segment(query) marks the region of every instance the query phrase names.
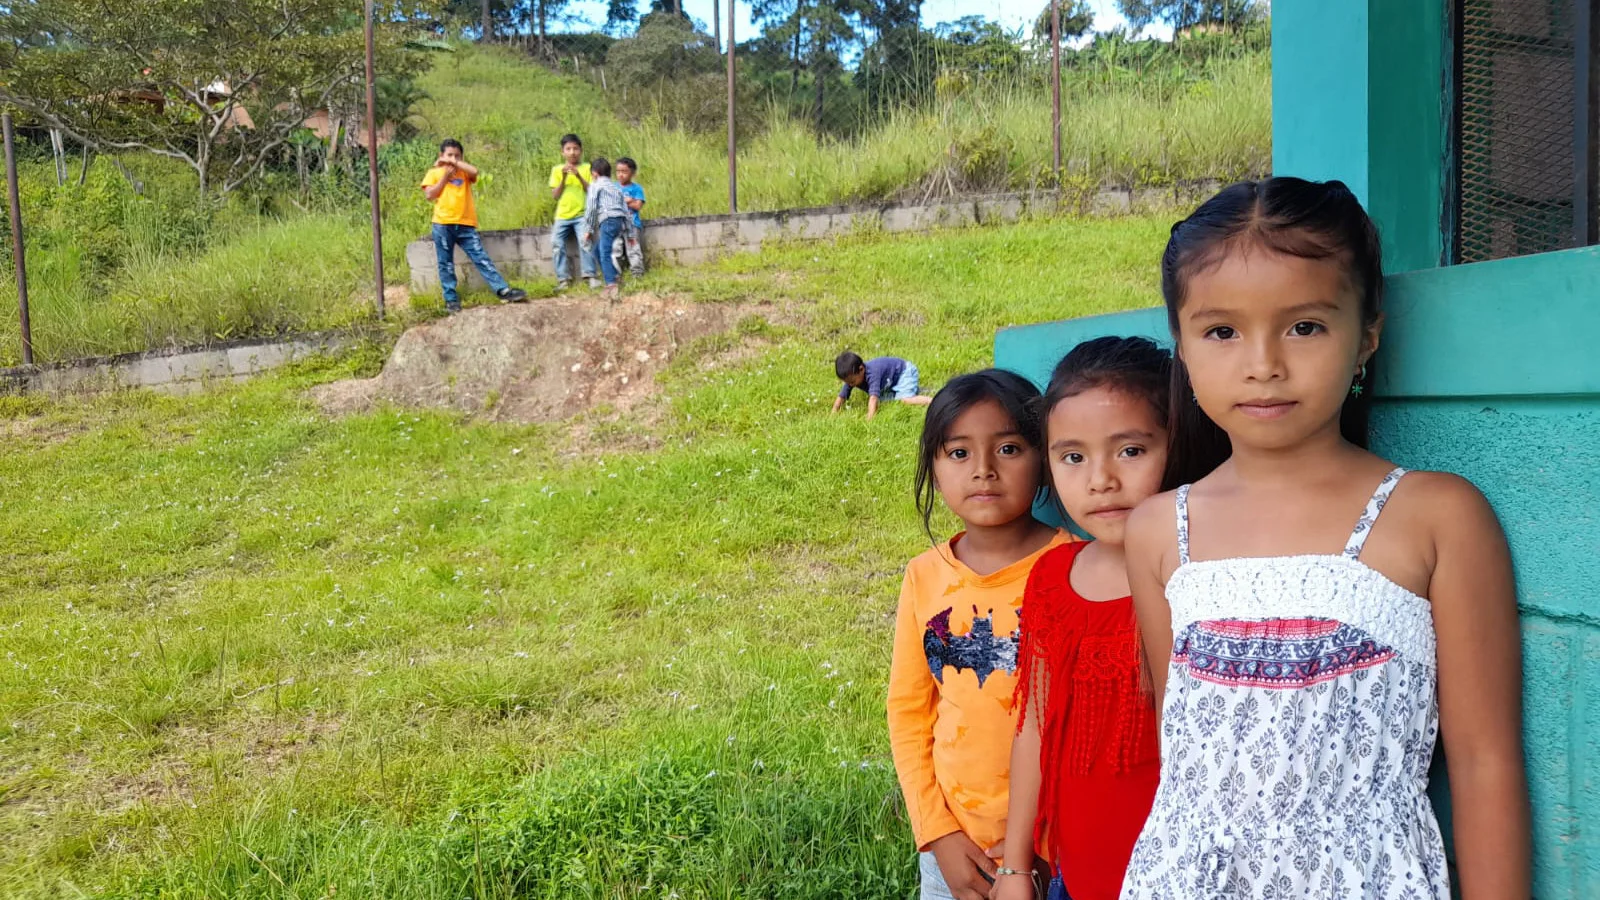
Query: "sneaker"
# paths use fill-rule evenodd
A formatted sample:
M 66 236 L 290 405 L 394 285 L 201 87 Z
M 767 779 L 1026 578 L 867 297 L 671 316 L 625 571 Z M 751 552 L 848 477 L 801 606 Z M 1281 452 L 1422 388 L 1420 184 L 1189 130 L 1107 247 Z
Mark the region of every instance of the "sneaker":
M 620 286 L 617 284 L 611 284 L 604 287 L 602 295 L 606 300 L 613 302 L 617 301 L 620 297 Z
M 504 303 L 513 303 L 526 302 L 528 298 L 528 294 L 524 290 L 512 287 L 509 287 L 498 292 L 497 297 Z
M 602 287 L 602 283 L 599 278 L 590 276 L 587 281 L 588 285 L 591 289 L 598 289 Z
M 445 308 L 446 314 L 448 316 L 452 316 L 458 314 L 463 310 L 460 304 L 447 304 Z
M 570 288 L 570 279 L 559 279 L 555 287 L 556 292 L 564 292 Z

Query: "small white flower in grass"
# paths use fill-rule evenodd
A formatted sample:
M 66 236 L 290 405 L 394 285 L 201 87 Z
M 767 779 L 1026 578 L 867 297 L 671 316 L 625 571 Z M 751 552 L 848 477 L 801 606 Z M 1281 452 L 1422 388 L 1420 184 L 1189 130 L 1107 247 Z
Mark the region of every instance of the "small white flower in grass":
M 710 770 L 704 777 L 705 779 L 709 779 L 713 778 L 717 776 L 717 770 Z
M 771 683 L 767 686 L 766 691 L 771 692 L 775 691 L 777 689 L 777 685 L 775 683 Z
M 736 739 L 736 735 L 729 735 L 725 741 L 726 744 L 731 745 L 735 743 Z

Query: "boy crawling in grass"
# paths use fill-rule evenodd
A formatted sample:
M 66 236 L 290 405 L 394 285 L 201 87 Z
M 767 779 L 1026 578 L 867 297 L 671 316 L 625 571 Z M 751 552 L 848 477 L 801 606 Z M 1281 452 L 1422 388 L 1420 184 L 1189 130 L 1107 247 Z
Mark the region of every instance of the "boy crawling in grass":
M 477 234 L 477 218 L 471 185 L 478 180 L 479 170 L 464 160 L 464 149 L 460 142 L 452 138 L 441 142 L 439 158 L 420 184 L 426 199 L 433 203 L 432 233 L 444 302 L 448 313 L 453 314 L 461 310 L 454 259 L 454 250 L 458 245 L 502 302 L 521 302 L 527 299 L 526 292 L 509 286 L 487 255 Z
M 881 400 L 886 399 L 917 406 L 925 406 L 932 402 L 932 397 L 919 395 L 920 377 L 917 367 L 907 360 L 896 357 L 878 357 L 866 362 L 856 353 L 845 351 L 836 358 L 836 375 L 844 383 L 833 405 L 833 412 L 837 413 L 843 408 L 854 390 L 862 390 L 868 395 L 867 420 L 874 418 Z

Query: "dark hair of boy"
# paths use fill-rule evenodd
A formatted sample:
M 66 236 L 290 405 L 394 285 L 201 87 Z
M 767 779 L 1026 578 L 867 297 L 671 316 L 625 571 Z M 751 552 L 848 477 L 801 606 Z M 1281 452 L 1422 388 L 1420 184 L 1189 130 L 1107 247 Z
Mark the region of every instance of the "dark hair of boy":
M 842 381 L 864 368 L 865 364 L 861 356 L 851 351 L 845 351 L 837 356 L 835 366 L 837 377 Z
M 460 141 L 454 138 L 448 138 L 441 142 L 439 149 L 440 154 L 444 153 L 448 149 L 453 148 L 457 150 L 459 154 L 464 154 L 464 148 Z
M 614 163 L 619 166 L 625 165 L 629 168 L 630 173 L 637 174 L 638 170 L 638 164 L 630 157 L 624 156 L 618 158 Z
M 567 133 L 561 137 L 559 144 L 563 148 L 568 144 L 575 144 L 581 148 L 583 143 L 580 138 L 574 133 Z
M 992 368 L 954 377 L 935 394 L 927 410 L 919 442 L 914 487 L 917 508 L 922 517 L 925 531 L 932 541 L 931 518 L 937 503 L 937 487 L 934 481 L 933 466 L 959 417 L 973 406 L 986 401 L 997 402 L 1012 420 L 1021 439 L 1036 450 L 1041 449 L 1040 392 L 1034 384 L 1016 373 L 1001 369 Z M 1039 472 L 1042 496 L 1048 472 Z M 1040 453 L 1041 467 L 1045 466 L 1045 455 Z
M 1359 292 L 1363 323 L 1374 322 L 1382 309 L 1383 287 L 1380 242 L 1376 227 L 1351 190 L 1342 181 L 1312 182 L 1291 176 L 1233 183 L 1199 206 L 1190 216 L 1174 225 L 1161 262 L 1162 290 L 1172 334 L 1176 337 L 1188 277 L 1218 264 L 1233 246 L 1253 247 L 1306 259 L 1333 260 L 1342 264 L 1353 287 Z M 1165 484 L 1180 485 L 1203 478 L 1232 453 L 1228 437 L 1196 404 L 1186 367 L 1179 356 L 1172 366 L 1169 421 L 1169 449 Z M 1339 428 L 1344 439 L 1363 448 L 1367 447 L 1371 392 L 1364 390 L 1344 401 Z M 1365 382 L 1372 382 L 1373 363 L 1366 363 Z
M 610 161 L 603 157 L 595 157 L 591 163 L 591 170 L 593 175 L 597 177 L 609 177 L 612 173 L 612 167 Z

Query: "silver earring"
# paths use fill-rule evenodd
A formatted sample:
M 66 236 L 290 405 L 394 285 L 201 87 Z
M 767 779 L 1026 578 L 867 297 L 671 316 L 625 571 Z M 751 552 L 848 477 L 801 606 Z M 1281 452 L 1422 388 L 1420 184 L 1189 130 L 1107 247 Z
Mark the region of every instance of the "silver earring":
M 1364 387 L 1362 383 L 1366 378 L 1366 367 L 1363 363 L 1359 368 L 1355 379 L 1352 383 L 1350 390 L 1351 396 L 1358 397 L 1363 393 Z

